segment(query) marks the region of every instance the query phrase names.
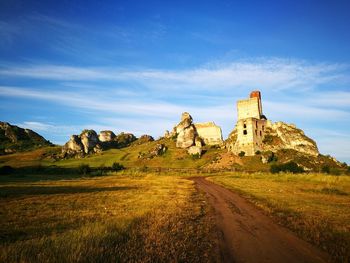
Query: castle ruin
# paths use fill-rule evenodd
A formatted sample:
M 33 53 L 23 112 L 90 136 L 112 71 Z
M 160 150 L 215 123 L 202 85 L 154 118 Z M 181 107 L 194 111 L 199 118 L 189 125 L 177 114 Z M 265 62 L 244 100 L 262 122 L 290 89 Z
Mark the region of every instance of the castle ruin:
M 236 142 L 233 146 L 232 151 L 237 154 L 244 152 L 248 156 L 253 156 L 258 151 L 263 151 L 263 144 L 264 134 L 266 126 L 271 124 L 266 118 L 263 114 L 262 109 L 261 95 L 260 91 L 252 91 L 248 99 L 238 101 L 237 104 L 238 120 L 236 126 L 237 138 Z

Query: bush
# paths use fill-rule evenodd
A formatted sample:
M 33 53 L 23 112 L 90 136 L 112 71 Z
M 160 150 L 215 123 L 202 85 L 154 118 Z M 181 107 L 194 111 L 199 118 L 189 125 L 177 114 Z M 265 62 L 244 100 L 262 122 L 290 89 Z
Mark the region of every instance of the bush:
M 200 159 L 201 155 L 198 153 L 194 154 L 189 155 L 193 158 L 191 159 L 197 160 L 195 159 Z
M 329 174 L 330 172 L 330 167 L 326 165 L 325 165 L 321 168 L 321 172 L 324 173 L 325 173 Z
M 339 169 L 335 168 L 330 168 L 330 174 L 335 175 L 341 175 L 341 171 Z
M 112 170 L 115 171 L 119 171 L 125 169 L 125 167 L 121 164 L 117 162 L 114 162 L 112 165 Z
M 304 171 L 304 169 L 302 167 L 298 166 L 298 164 L 292 161 L 289 162 L 284 164 L 276 165 L 278 164 L 272 165 L 271 164 L 270 171 L 272 173 L 284 172 L 299 173 L 303 173 Z
M 10 174 L 14 172 L 14 168 L 10 166 L 7 165 L 0 168 L 0 173 L 1 175 L 5 175 Z
M 243 151 L 242 151 L 237 155 L 240 157 L 244 157 L 245 156 L 245 152 Z
M 272 162 L 277 162 L 278 158 L 277 157 L 274 153 L 275 152 L 271 152 L 271 154 L 269 154 L 267 162 L 269 163 Z
M 79 166 L 78 169 L 78 173 L 84 175 L 90 174 L 91 170 L 90 166 L 86 164 L 83 164 Z
M 258 150 L 254 153 L 257 155 L 260 155 L 261 153 L 262 152 Z

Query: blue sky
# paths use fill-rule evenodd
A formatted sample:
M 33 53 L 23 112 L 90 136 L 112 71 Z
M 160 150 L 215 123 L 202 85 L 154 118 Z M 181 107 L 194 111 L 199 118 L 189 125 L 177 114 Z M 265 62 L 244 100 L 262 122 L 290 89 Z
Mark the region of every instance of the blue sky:
M 33 129 L 55 143 L 62 144 L 69 139 L 70 134 L 76 134 L 85 128 L 130 132 L 140 135 L 146 133 L 156 137 L 171 129 L 180 119 L 181 112 L 189 111 L 196 122 L 213 121 L 222 127 L 225 138 L 234 127 L 237 118 L 236 101 L 247 97 L 251 90 L 260 89 L 263 97 L 263 110 L 266 116 L 273 121 L 282 121 L 295 124 L 316 141 L 322 154 L 330 154 L 342 161 L 350 162 L 350 29 L 350 1 L 119 1 L 38 1 L 2 0 L 0 6 L 0 120 Z

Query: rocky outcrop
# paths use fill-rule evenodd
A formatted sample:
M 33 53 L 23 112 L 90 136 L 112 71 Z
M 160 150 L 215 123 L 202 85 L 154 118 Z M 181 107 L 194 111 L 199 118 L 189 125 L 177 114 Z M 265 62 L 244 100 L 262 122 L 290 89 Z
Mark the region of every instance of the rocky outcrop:
M 116 147 L 119 148 L 127 147 L 128 146 L 137 139 L 134 135 L 130 133 L 126 133 L 122 132 L 123 133 L 118 134 L 114 140 L 116 143 Z
M 140 152 L 138 156 L 139 159 L 148 159 L 148 160 L 153 158 L 159 156 L 163 155 L 167 150 L 167 147 L 163 144 L 156 144 L 152 149 L 147 152 Z
M 94 130 L 85 130 L 79 135 L 72 135 L 67 143 L 63 146 L 62 151 L 62 157 L 81 157 L 87 154 L 94 153 L 98 153 L 104 150 L 112 148 L 122 148 L 128 146 L 137 139 L 133 134 L 129 133 L 121 133 L 117 136 L 111 131 L 101 131 L 98 136 Z
M 264 137 L 262 141 L 262 151 L 267 151 L 276 152 L 280 150 L 287 149 L 295 150 L 295 151 L 314 156 L 316 156 L 319 154 L 318 149 L 316 144 L 313 140 L 306 136 L 304 132 L 300 129 L 299 129 L 294 125 L 281 122 L 272 123 L 268 122 L 266 127 L 264 131 Z M 237 138 L 237 131 L 235 128 L 231 133 L 226 141 L 226 147 L 228 150 L 233 152 L 236 146 Z M 262 161 L 267 162 L 267 159 Z
M 198 156 L 200 159 L 202 152 L 202 147 L 200 146 L 193 146 L 189 147 L 187 151 L 189 152 L 187 153 L 193 156 Z
M 80 135 L 81 143 L 83 144 L 84 148 L 84 153 L 86 154 L 93 151 L 96 152 L 95 149 L 96 145 L 100 143 L 97 133 L 93 130 L 84 130 Z M 101 148 L 100 145 L 99 148 Z
M 143 135 L 135 141 L 135 144 L 139 145 L 142 144 L 149 142 L 155 141 L 154 140 L 154 138 L 152 136 L 148 135 Z
M 317 156 L 319 152 L 315 141 L 306 136 L 304 132 L 300 129 L 299 129 L 294 125 L 288 124 L 281 122 L 277 122 L 265 129 L 265 135 L 263 141 L 263 147 L 264 151 L 270 151 L 275 152 L 282 149 L 291 149 L 303 153 L 310 155 Z
M 176 147 L 181 148 L 187 148 L 193 145 L 195 140 L 196 134 L 195 128 L 192 125 L 180 131 L 177 136 Z
M 20 127 L 10 124 L 6 122 L 0 122 L 0 154 L 4 154 L 13 153 L 19 151 L 31 150 L 33 149 L 52 145 L 52 143 L 47 140 L 43 137 L 35 132 L 29 129 L 24 129 Z
M 98 136 L 99 141 L 102 142 L 112 142 L 116 136 L 112 131 L 108 130 L 106 131 L 101 131 Z
M 176 131 L 177 137 L 176 143 L 176 147 L 181 148 L 186 148 L 190 147 L 195 144 L 195 139 L 197 135 L 194 125 L 192 124 L 192 120 L 193 120 L 190 114 L 186 112 L 185 111 L 182 115 L 181 120 L 179 124 L 175 126 L 174 130 Z

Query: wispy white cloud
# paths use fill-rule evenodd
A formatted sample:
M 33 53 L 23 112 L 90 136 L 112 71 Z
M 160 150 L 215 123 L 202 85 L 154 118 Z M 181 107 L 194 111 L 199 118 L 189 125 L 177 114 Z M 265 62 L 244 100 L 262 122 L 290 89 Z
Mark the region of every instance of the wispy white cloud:
M 343 82 L 347 75 L 345 71 L 349 68 L 345 65 L 320 63 L 316 64 L 312 64 L 301 61 L 293 61 L 278 59 L 262 59 L 253 61 L 244 61 L 222 64 L 218 63 L 188 70 L 166 70 L 148 69 L 134 70 L 118 68 L 105 68 L 77 67 L 54 65 L 33 65 L 6 67 L 0 68 L 0 75 L 39 79 L 73 81 L 89 81 L 108 80 L 115 81 L 136 82 L 143 86 L 155 89 L 172 89 L 177 90 L 185 88 L 189 90 L 195 90 L 228 89 L 244 87 L 248 86 L 252 88 L 265 87 L 265 89 L 297 89 L 301 90 L 310 89 L 322 84 Z

